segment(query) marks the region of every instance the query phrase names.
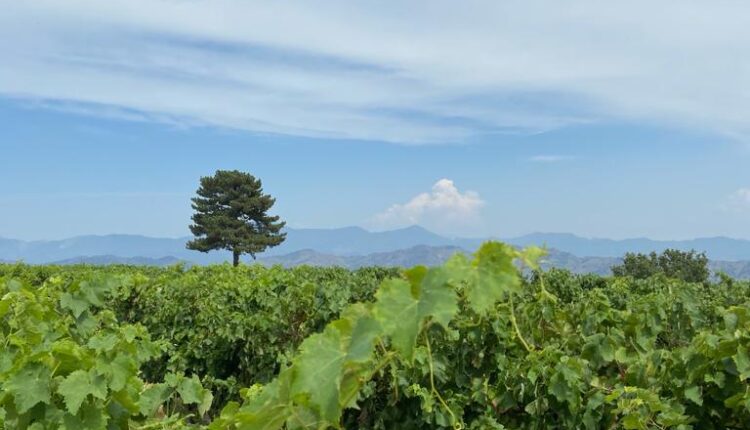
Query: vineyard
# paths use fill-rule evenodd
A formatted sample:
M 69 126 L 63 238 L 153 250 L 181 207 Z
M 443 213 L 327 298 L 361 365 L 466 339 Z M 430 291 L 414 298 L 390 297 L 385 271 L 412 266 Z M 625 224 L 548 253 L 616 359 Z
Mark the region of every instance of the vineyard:
M 441 267 L 404 269 L 369 268 L 353 271 L 337 268 L 293 268 L 224 265 L 184 268 L 0 265 L 0 429 L 397 429 L 750 429 L 750 284 L 722 277 L 715 281 L 692 283 L 657 275 L 644 279 L 571 274 L 561 270 L 539 271 L 539 248 L 518 249 L 489 241 L 470 259 L 458 254 Z

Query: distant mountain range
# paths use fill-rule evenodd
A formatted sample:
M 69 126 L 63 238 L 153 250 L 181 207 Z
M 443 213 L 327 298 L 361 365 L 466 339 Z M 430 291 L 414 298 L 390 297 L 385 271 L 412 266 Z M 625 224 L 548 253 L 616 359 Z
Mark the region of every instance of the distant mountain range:
M 452 246 L 419 246 L 390 252 L 376 253 L 360 256 L 339 256 L 321 253 L 313 250 L 303 250 L 280 256 L 267 257 L 261 258 L 257 261 L 267 265 L 280 264 L 286 267 L 291 267 L 301 265 L 324 266 L 339 266 L 354 269 L 367 266 L 388 266 L 409 267 L 417 265 L 435 266 L 441 264 L 454 254 L 460 253 L 470 254 L 466 249 Z M 611 275 L 611 267 L 622 262 L 622 258 L 608 257 L 578 257 L 569 253 L 549 248 L 548 255 L 542 259 L 542 267 L 546 269 L 553 268 L 559 268 L 566 269 L 578 274 L 592 273 L 602 275 Z M 711 260 L 709 264 L 710 269 L 714 273 L 721 271 L 737 279 L 750 279 L 750 261 L 740 261 L 736 262 Z
M 358 227 L 350 227 L 335 229 L 287 229 L 287 241 L 261 255 L 259 261 L 265 264 L 281 264 L 287 266 L 306 264 L 325 266 L 336 265 L 352 268 L 370 265 L 403 266 L 439 264 L 455 252 L 471 252 L 487 239 L 477 238 L 448 238 L 414 226 L 408 228 L 382 232 L 370 232 Z M 181 262 L 192 264 L 205 264 L 229 261 L 232 256 L 227 252 L 202 253 L 185 249 L 185 244 L 190 238 L 156 238 L 133 235 L 108 235 L 104 236 L 81 236 L 68 239 L 51 241 L 24 241 L 0 238 L 0 261 L 12 262 L 72 264 L 76 263 L 103 264 L 169 265 Z M 578 273 L 610 274 L 610 266 L 618 263 L 626 252 L 659 252 L 668 248 L 706 252 L 711 260 L 712 268 L 740 278 L 750 278 L 750 241 L 722 237 L 677 241 L 658 241 L 647 239 L 612 240 L 608 239 L 588 239 L 569 234 L 551 233 L 536 233 L 502 240 L 516 246 L 545 245 L 551 250 L 546 265 L 552 267 L 562 267 Z
M 185 244 L 191 237 L 171 238 L 157 238 L 134 235 L 107 235 L 103 236 L 80 236 L 62 240 L 44 241 L 24 241 L 0 238 L 0 260 L 15 261 L 21 260 L 33 264 L 41 264 L 89 256 L 103 256 L 161 258 L 167 256 L 202 264 L 231 261 L 231 254 L 227 251 L 203 253 L 186 249 Z M 364 255 L 381 252 L 388 252 L 420 245 L 433 246 L 456 246 L 468 249 L 474 249 L 483 241 L 479 239 L 451 239 L 440 236 L 420 227 L 413 227 L 383 232 L 370 232 L 358 227 L 348 227 L 336 229 L 287 229 L 287 239 L 282 245 L 268 250 L 263 256 L 278 256 L 308 249 L 312 249 L 321 253 L 342 256 Z
M 721 237 L 700 238 L 689 240 L 667 241 L 660 241 L 643 238 L 617 240 L 580 237 L 572 234 L 558 233 L 535 233 L 505 240 L 515 245 L 524 246 L 545 244 L 549 247 L 581 256 L 619 257 L 628 252 L 648 253 L 653 251 L 658 252 L 671 248 L 685 251 L 694 250 L 701 252 L 706 252 L 707 256 L 712 259 L 729 261 L 750 260 L 750 240 L 736 239 Z
M 395 251 L 374 253 L 360 256 L 346 256 L 326 254 L 310 249 L 298 251 L 285 255 L 260 258 L 261 263 L 270 265 L 277 264 L 289 267 L 303 264 L 317 266 L 340 266 L 353 269 L 368 266 L 410 267 L 417 265 L 435 266 L 441 264 L 456 253 L 469 254 L 467 250 L 453 246 L 435 246 L 420 245 Z
M 99 256 L 79 257 L 50 262 L 50 264 L 64 265 L 77 264 L 104 265 L 118 264 L 131 265 L 158 266 L 168 266 L 182 263 L 193 264 L 190 262 L 184 261 L 170 256 L 158 258 L 138 257 L 122 257 L 111 255 L 103 255 Z

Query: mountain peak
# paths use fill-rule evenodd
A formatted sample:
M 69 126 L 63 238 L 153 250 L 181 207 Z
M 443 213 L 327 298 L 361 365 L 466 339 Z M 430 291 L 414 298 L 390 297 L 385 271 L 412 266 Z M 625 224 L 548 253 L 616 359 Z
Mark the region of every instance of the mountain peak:
M 421 226 L 416 224 L 411 224 L 413 225 L 390 231 L 393 232 L 404 232 L 421 233 L 425 233 L 435 235 L 437 234 Z

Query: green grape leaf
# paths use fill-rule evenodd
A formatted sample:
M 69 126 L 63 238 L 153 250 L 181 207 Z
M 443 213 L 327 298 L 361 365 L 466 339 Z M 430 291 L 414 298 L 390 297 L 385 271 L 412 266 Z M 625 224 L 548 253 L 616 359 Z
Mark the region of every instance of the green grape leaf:
M 423 326 L 424 321 L 429 317 L 433 317 L 437 322 L 446 326 L 452 317 L 457 311 L 457 299 L 455 291 L 450 285 L 440 281 L 440 272 L 432 269 L 425 274 L 421 284 L 411 284 L 403 280 L 395 279 L 384 281 L 376 295 L 377 301 L 374 307 L 374 311 L 376 318 L 390 338 L 393 346 L 408 362 L 413 360 L 416 339 Z
M 114 277 L 99 277 L 79 283 L 79 290 L 82 298 L 86 300 L 92 305 L 99 307 L 103 307 L 105 304 L 105 299 L 106 295 L 115 289 L 120 284 Z
M 380 332 L 380 325 L 373 316 L 369 306 L 361 303 L 356 303 L 347 307 L 342 313 L 341 321 L 346 321 L 350 327 L 345 328 L 340 326 L 340 330 L 349 335 L 346 360 L 350 362 L 361 363 L 370 360 L 372 356 L 374 342 Z
M 223 409 L 220 417 L 212 422 L 210 430 L 223 430 L 229 427 L 225 421 L 236 422 L 243 430 L 276 430 L 281 429 L 293 411 L 293 406 L 290 405 L 289 393 L 293 372 L 293 368 L 287 368 L 280 373 L 278 377 L 268 384 L 262 387 L 260 391 L 247 401 L 239 411 L 232 403 Z
M 47 367 L 37 364 L 33 364 L 24 368 L 9 378 L 3 385 L 3 390 L 12 395 L 18 412 L 24 413 L 39 403 L 49 404 L 51 399 L 50 387 L 51 381 L 51 372 Z
M 99 334 L 94 336 L 89 339 L 88 346 L 98 352 L 107 352 L 113 350 L 116 346 L 119 340 L 116 334 L 110 333 L 105 334 Z
M 487 242 L 477 251 L 475 262 L 476 272 L 474 282 L 469 282 L 466 291 L 470 307 L 479 314 L 486 314 L 505 293 L 519 291 L 520 283 L 516 268 L 512 262 L 517 255 L 517 251 L 508 245 L 497 242 Z
M 90 373 L 83 370 L 76 370 L 67 376 L 58 386 L 57 391 L 64 399 L 67 409 L 72 415 L 76 415 L 81 405 L 89 394 L 101 399 L 105 399 L 107 394 L 106 383 L 100 375 L 92 376 Z
M 647 429 L 646 424 L 644 419 L 640 415 L 632 413 L 625 416 L 621 422 L 624 429 L 633 430 L 638 430 Z
M 317 408 L 323 418 L 332 423 L 336 422 L 340 413 L 339 402 L 340 384 L 342 377 L 343 364 L 347 354 L 342 345 L 343 341 L 341 332 L 334 326 L 329 325 L 323 333 L 312 335 L 302 343 L 299 355 L 294 365 L 295 375 L 292 385 L 292 392 L 295 397 L 302 395 L 302 403 L 308 403 Z
M 135 326 L 131 325 L 127 325 L 122 327 L 121 327 L 120 331 L 123 336 L 128 343 L 132 343 L 136 338 L 138 334 L 138 330 Z
M 60 302 L 60 306 L 64 309 L 70 310 L 75 318 L 79 318 L 84 312 L 90 308 L 91 304 L 87 301 L 81 298 L 77 295 L 65 292 L 61 297 Z
M 688 387 L 684 392 L 685 398 L 700 406 L 703 404 L 700 387 L 696 386 Z
M 302 399 L 301 403 L 312 405 L 329 423 L 336 423 L 343 408 L 350 394 L 354 394 L 358 388 L 357 365 L 366 362 L 371 359 L 373 344 L 380 328 L 366 305 L 358 304 L 349 307 L 342 313 L 342 318 L 329 324 L 323 333 L 313 335 L 303 342 L 300 348 L 300 353 L 294 365 L 294 377 L 291 388 L 294 397 Z M 342 380 L 345 376 L 347 383 L 342 393 Z
M 204 391 L 200 381 L 196 375 L 193 375 L 189 378 L 183 378 L 179 383 L 176 388 L 183 402 L 187 404 L 199 404 L 203 401 Z
M 207 389 L 203 389 L 203 396 L 198 406 L 198 410 L 199 414 L 203 415 L 207 413 L 211 406 L 214 398 L 212 392 Z
M 533 270 L 540 270 L 539 261 L 543 256 L 547 255 L 547 251 L 546 249 L 534 246 L 531 246 L 524 249 L 519 253 L 519 257 L 523 263 Z
M 66 430 L 79 430 L 83 429 L 90 430 L 103 430 L 107 429 L 107 425 L 109 418 L 102 409 L 96 408 L 89 408 L 87 407 L 82 410 L 80 414 L 75 415 L 67 414 L 63 415 L 63 424 L 62 428 Z
M 750 378 L 750 358 L 746 349 L 742 345 L 738 345 L 736 354 L 732 357 L 737 367 L 737 369 L 740 374 L 739 376 L 741 380 L 746 380 L 744 379 Z
M 136 375 L 138 371 L 138 364 L 132 357 L 124 354 L 118 354 L 113 360 L 106 360 L 102 358 L 97 360 L 96 370 L 104 374 L 109 380 L 109 386 L 112 391 L 119 391 L 125 388 L 129 378 Z
M 153 416 L 157 409 L 169 398 L 171 390 L 169 386 L 163 383 L 149 385 L 141 394 L 138 403 L 140 414 L 149 417 Z

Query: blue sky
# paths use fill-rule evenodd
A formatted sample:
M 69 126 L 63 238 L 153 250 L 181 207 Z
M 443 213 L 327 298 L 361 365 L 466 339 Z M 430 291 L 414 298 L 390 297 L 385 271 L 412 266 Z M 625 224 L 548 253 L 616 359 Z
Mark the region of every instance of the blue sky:
M 750 64 L 741 53 L 750 48 L 750 33 L 742 21 L 750 7 L 741 2 L 665 3 L 664 10 L 653 10 L 648 2 L 634 1 L 615 9 L 587 1 L 569 2 L 563 10 L 557 1 L 507 2 L 470 1 L 458 11 L 451 2 L 322 2 L 313 7 L 297 2 L 115 0 L 106 2 L 40 0 L 4 4 L 0 26 L 0 236 L 24 239 L 53 239 L 82 234 L 133 233 L 157 236 L 187 235 L 191 196 L 200 177 L 219 169 L 240 169 L 256 174 L 278 200 L 276 211 L 294 227 L 333 227 L 358 224 L 376 230 L 418 224 L 444 234 L 506 237 L 537 231 L 571 232 L 585 236 L 675 238 L 721 235 L 750 239 Z

